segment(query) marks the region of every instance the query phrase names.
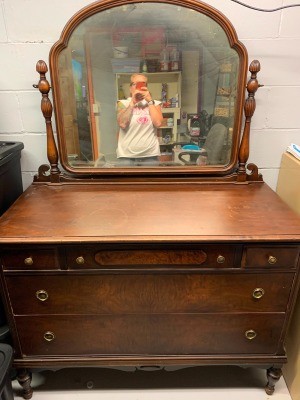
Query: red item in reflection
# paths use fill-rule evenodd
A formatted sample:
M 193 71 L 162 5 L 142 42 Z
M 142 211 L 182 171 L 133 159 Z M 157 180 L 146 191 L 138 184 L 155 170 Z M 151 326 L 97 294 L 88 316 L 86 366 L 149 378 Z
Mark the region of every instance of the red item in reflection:
M 136 88 L 137 90 L 141 90 L 143 88 L 141 87 L 146 87 L 147 85 L 147 83 L 145 82 L 137 82 L 136 84 Z

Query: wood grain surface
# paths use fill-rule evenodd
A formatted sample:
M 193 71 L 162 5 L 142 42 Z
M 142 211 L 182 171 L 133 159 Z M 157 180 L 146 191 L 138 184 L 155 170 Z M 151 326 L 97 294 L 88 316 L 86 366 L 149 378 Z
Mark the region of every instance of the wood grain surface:
M 100 241 L 152 241 L 183 240 L 187 241 L 206 240 L 229 240 L 242 241 L 246 239 L 257 240 L 300 240 L 300 218 L 265 184 L 233 185 L 171 185 L 167 186 L 155 184 L 147 185 L 71 185 L 31 185 L 0 220 L 0 243 L 41 242 L 46 241 L 50 243 L 59 242 Z

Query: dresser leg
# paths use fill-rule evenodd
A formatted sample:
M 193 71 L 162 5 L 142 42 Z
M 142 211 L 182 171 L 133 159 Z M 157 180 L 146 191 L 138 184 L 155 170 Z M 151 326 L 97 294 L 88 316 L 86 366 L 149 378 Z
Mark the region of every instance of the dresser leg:
M 265 390 L 268 395 L 272 395 L 273 394 L 275 389 L 275 385 L 278 381 L 280 378 L 282 374 L 282 370 L 280 368 L 276 368 L 272 367 L 268 369 L 267 370 L 267 376 L 268 382 L 265 388 Z
M 31 399 L 33 392 L 33 391 L 31 387 L 32 374 L 26 369 L 19 369 L 17 372 L 17 379 L 20 385 L 22 386 L 23 390 L 23 398 L 27 400 L 27 399 Z

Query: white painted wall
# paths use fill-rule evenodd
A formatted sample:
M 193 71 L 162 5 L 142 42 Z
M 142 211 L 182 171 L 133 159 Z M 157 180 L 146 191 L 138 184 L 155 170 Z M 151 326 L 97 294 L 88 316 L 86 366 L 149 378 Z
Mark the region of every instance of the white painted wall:
M 250 162 L 257 164 L 267 183 L 275 190 L 282 153 L 292 141 L 300 144 L 300 6 L 273 13 L 263 13 L 250 10 L 228 0 L 207 0 L 206 2 L 223 12 L 235 26 L 239 38 L 247 47 L 250 61 L 257 58 L 261 63 L 262 69 L 259 75 L 259 82 L 265 85 L 256 93 L 257 109 L 253 118 L 252 128 Z M 46 155 L 46 141 L 44 120 L 40 111 L 40 93 L 31 86 L 38 81 L 38 75 L 35 70 L 36 60 L 43 59 L 48 62 L 48 54 L 52 45 L 58 38 L 65 24 L 74 13 L 84 6 L 93 2 L 89 0 L 52 0 L 48 2 L 37 0 L 0 0 L 0 140 L 23 141 L 25 148 L 22 152 L 22 169 L 24 190 L 30 183 L 40 164 L 48 163 Z M 261 8 L 278 7 L 282 5 L 299 3 L 299 0 L 243 0 L 249 4 Z

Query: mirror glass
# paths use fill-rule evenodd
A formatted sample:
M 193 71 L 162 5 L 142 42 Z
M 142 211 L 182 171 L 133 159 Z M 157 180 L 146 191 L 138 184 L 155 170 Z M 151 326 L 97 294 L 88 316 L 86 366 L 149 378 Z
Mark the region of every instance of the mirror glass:
M 67 46 L 58 55 L 58 78 L 60 94 L 60 104 L 57 112 L 64 134 L 62 141 L 67 154 L 67 164 L 73 168 L 99 168 L 180 167 L 193 165 L 202 168 L 213 165 L 226 166 L 232 158 L 232 141 L 238 111 L 237 102 L 237 83 L 239 79 L 239 56 L 235 49 L 231 48 L 226 33 L 218 23 L 208 16 L 191 9 L 171 4 L 155 3 L 134 3 L 103 10 L 82 21 L 73 31 Z M 138 90 L 136 84 L 143 81 L 143 89 Z M 125 125 L 120 128 L 122 112 Z M 139 91 L 140 97 L 135 97 Z

